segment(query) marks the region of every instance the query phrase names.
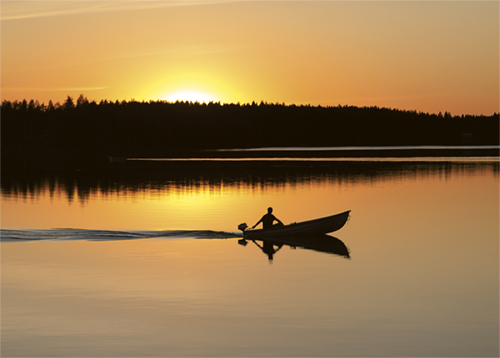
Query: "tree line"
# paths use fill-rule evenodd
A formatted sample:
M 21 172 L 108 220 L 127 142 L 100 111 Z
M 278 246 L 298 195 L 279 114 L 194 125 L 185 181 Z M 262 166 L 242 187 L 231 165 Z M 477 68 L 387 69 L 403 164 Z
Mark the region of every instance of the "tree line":
M 50 102 L 46 105 L 35 101 L 3 101 L 1 105 L 1 127 L 2 167 L 21 163 L 101 163 L 108 162 L 110 157 L 168 157 L 181 155 L 196 150 L 233 148 L 303 146 L 331 146 L 428 145 L 499 144 L 499 113 L 488 116 L 436 114 L 375 107 L 289 105 L 265 102 L 248 104 L 211 102 L 207 103 L 179 101 L 175 102 L 159 101 L 90 101 L 81 94 L 76 100 L 69 96 L 63 104 Z

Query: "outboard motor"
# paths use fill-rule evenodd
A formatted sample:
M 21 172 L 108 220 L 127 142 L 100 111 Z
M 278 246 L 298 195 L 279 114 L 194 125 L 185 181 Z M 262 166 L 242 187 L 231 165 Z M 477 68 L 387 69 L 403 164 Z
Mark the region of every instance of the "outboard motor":
M 245 246 L 247 245 L 247 241 L 245 239 L 245 231 L 248 226 L 246 223 L 241 223 L 243 224 L 238 225 L 238 229 L 242 231 L 243 232 L 243 236 L 244 238 L 239 240 L 238 243 L 241 245 Z

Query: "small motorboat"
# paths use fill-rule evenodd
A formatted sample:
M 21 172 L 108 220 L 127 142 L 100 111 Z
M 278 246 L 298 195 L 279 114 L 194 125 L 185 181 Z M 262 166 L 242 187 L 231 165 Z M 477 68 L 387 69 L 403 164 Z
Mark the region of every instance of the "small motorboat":
M 265 229 L 246 229 L 249 227 L 245 224 L 240 224 L 238 227 L 243 233 L 245 239 L 270 238 L 285 236 L 321 235 L 336 231 L 342 228 L 346 223 L 350 215 L 350 210 L 342 213 L 322 218 L 286 225 L 276 225 L 271 228 Z

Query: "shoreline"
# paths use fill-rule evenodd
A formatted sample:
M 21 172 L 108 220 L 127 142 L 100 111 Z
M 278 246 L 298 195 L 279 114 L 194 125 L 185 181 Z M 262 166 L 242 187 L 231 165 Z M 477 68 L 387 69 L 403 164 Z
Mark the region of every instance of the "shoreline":
M 336 162 L 374 162 L 427 162 L 488 161 L 495 162 L 500 160 L 500 145 L 489 145 L 479 146 L 465 145 L 463 146 L 387 146 L 315 147 L 272 147 L 229 149 L 180 150 L 171 152 L 167 155 L 119 156 L 102 157 L 98 160 L 77 156 L 39 156 L 20 158 L 16 160 L 2 160 L 2 171 L 6 173 L 19 171 L 26 172 L 44 170 L 56 171 L 61 170 L 109 170 L 141 167 L 155 167 L 167 165 L 201 164 L 218 165 L 274 165 L 280 163 L 284 165 L 318 165 Z

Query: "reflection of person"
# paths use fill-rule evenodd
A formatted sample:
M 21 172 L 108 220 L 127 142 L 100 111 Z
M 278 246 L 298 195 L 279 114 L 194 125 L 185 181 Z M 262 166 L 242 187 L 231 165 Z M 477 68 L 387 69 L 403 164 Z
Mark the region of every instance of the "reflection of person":
M 273 255 L 280 250 L 283 245 L 284 244 L 275 244 L 279 248 L 275 249 L 274 247 L 275 245 L 271 242 L 263 240 L 263 246 L 261 246 L 256 242 L 253 239 L 252 242 L 256 245 L 266 254 L 267 254 L 269 261 L 273 261 Z
M 268 209 L 268 213 L 263 216 L 253 227 L 254 228 L 262 222 L 263 226 L 264 229 L 271 228 L 273 225 L 274 221 L 276 221 L 281 225 L 283 225 L 283 223 L 272 214 L 273 209 L 270 206 Z

